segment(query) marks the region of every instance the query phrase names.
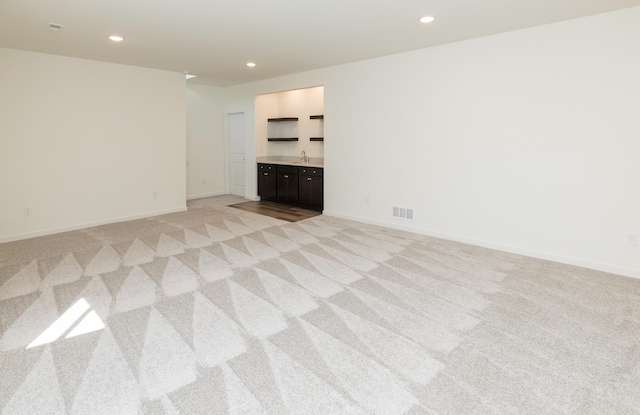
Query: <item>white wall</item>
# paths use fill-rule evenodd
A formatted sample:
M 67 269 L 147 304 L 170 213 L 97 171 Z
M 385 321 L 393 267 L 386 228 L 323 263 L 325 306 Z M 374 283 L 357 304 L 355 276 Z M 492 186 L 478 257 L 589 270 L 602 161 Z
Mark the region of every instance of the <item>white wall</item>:
M 625 245 L 626 231 L 640 232 L 640 177 L 638 173 L 640 93 L 640 53 L 636 43 L 640 36 L 640 7 L 630 9 L 284 77 L 227 88 L 227 107 L 242 107 L 251 114 L 250 99 L 260 94 L 324 84 L 325 112 L 325 214 L 380 224 L 622 274 L 640 278 L 640 247 Z M 415 208 L 415 220 L 409 221 L 392 218 L 392 205 Z
M 322 86 L 285 91 L 257 96 L 255 102 L 255 146 L 257 155 L 300 156 L 302 151 L 309 157 L 324 157 L 324 146 L 322 141 L 310 141 L 310 137 L 316 137 L 323 136 L 323 120 L 310 120 L 311 115 L 324 115 L 324 90 Z M 298 141 L 290 142 L 270 142 L 266 139 L 271 136 L 298 137 Z M 298 117 L 298 122 L 267 123 L 268 118 L 278 118 L 281 117 Z
M 184 74 L 8 49 L 0 49 L 0 242 L 104 223 L 185 209 L 185 83 Z M 32 216 L 25 217 L 22 210 L 26 206 L 32 207 Z M 152 198 L 152 192 L 157 192 L 157 199 Z
M 288 143 L 270 142 L 267 146 L 269 155 L 300 156 L 303 149 L 308 157 L 324 157 L 324 147 L 323 142 L 311 142 L 309 137 L 318 135 L 315 127 L 318 127 L 322 121 L 308 119 L 310 115 L 317 115 L 324 114 L 324 87 L 319 87 L 307 88 L 281 92 L 277 94 L 278 98 L 278 107 L 281 117 L 293 116 L 299 118 L 297 125 L 299 141 Z
M 281 117 L 279 109 L 278 97 L 278 93 L 260 95 L 255 98 L 254 110 L 255 118 L 255 130 L 251 137 L 255 142 L 254 146 L 257 157 L 269 155 L 269 143 L 267 139 L 269 134 L 269 123 L 266 121 L 270 118 L 276 118 Z M 274 146 L 279 144 L 286 147 L 286 143 L 272 143 Z M 283 155 L 287 154 L 279 154 Z
M 226 149 L 224 143 L 224 103 L 224 88 L 188 83 L 187 88 L 187 198 L 192 199 L 225 194 L 225 153 Z

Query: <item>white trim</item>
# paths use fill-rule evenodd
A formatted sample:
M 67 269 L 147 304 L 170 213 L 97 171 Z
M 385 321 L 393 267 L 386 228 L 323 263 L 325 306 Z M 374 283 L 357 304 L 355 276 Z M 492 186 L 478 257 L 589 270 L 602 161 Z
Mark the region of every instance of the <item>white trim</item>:
M 224 195 L 229 193 L 221 192 L 214 192 L 212 193 L 206 193 L 202 194 L 194 195 L 187 196 L 187 200 L 191 200 L 204 198 L 211 197 L 219 196 Z
M 323 215 L 386 227 L 424 235 L 468 244 L 515 254 L 556 262 L 587 268 L 594 270 L 640 279 L 640 270 L 620 267 L 612 265 L 571 257 L 517 247 L 505 245 L 443 233 L 425 230 L 394 223 L 372 220 L 357 216 L 346 215 L 336 212 L 324 210 Z
M 36 237 L 49 235 L 82 229 L 108 224 L 116 223 L 162 215 L 172 213 L 186 211 L 188 207 L 184 206 L 184 207 L 170 209 L 163 211 L 159 211 L 113 219 L 87 223 L 76 225 L 33 232 L 9 236 L 0 238 L 0 243 L 11 242 Z
M 255 195 L 245 195 L 245 199 L 253 201 L 259 201 L 261 200 L 259 196 Z
M 224 138 L 223 142 L 224 164 L 224 193 L 229 194 L 230 185 L 229 183 L 230 179 L 230 175 L 229 171 L 230 167 L 230 142 L 229 133 L 229 115 L 237 112 L 225 112 L 224 121 Z
M 229 120 L 231 116 L 240 114 L 243 115 L 245 121 L 244 124 L 246 131 L 246 112 L 244 111 L 225 111 L 224 126 L 224 170 L 225 194 L 231 194 L 230 192 L 231 184 L 230 186 L 231 176 L 230 170 L 231 168 L 231 157 L 230 150 L 231 152 Z M 247 135 L 245 130 L 245 170 L 246 168 L 246 152 L 247 144 L 246 146 Z M 247 186 L 245 176 L 245 192 Z

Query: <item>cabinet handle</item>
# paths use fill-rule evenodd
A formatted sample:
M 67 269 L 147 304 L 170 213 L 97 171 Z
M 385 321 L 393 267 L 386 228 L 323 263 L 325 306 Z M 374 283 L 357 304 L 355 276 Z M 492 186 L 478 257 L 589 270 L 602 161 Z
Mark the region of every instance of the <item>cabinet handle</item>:
M 308 176 L 307 181 L 311 181 L 313 179 L 309 177 Z
M 266 176 L 267 176 L 270 174 L 266 172 L 264 173 L 262 174 Z
M 284 178 L 288 178 L 289 176 L 288 175 L 284 175 Z

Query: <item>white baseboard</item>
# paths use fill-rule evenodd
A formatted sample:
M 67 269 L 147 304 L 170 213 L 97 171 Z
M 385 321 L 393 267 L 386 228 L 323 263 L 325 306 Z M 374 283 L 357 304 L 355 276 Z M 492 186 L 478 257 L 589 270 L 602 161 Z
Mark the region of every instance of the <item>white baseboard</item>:
M 209 193 L 193 195 L 189 195 L 187 196 L 187 200 L 192 200 L 210 197 L 225 195 L 227 193 L 223 192 L 212 192 L 214 193 Z
M 491 242 L 437 232 L 405 226 L 395 223 L 372 220 L 357 216 L 346 215 L 336 212 L 324 210 L 323 214 L 327 216 L 356 221 L 410 232 L 424 235 L 468 244 L 501 251 L 546 260 L 567 264 L 634 278 L 640 279 L 640 270 L 632 269 L 576 258 L 565 256 L 523 248 L 499 244 Z
M 160 211 L 150 212 L 145 214 L 135 215 L 81 224 L 32 232 L 4 237 L 0 237 L 0 243 L 16 241 L 36 237 L 49 235 L 97 226 L 114 223 L 122 222 L 173 213 L 185 211 L 188 210 L 186 206 L 177 208 Z

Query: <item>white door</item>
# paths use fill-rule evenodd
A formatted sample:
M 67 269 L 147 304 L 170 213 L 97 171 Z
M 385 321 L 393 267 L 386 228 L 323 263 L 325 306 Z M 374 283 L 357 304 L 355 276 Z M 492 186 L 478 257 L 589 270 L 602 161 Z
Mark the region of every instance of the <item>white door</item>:
M 228 118 L 230 149 L 230 184 L 229 188 L 231 194 L 245 196 L 245 128 L 244 113 L 237 113 L 233 114 L 229 114 Z

